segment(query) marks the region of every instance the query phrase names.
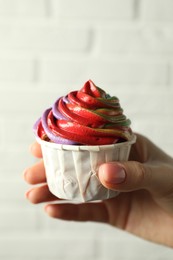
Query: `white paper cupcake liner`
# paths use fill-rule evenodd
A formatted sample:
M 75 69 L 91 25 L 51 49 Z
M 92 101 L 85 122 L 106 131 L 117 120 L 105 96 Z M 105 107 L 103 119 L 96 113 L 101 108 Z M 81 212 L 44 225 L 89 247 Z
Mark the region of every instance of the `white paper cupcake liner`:
M 131 140 L 126 142 L 111 145 L 93 146 L 62 145 L 44 141 L 40 139 L 36 139 L 41 145 L 46 173 L 47 180 L 48 186 L 51 192 L 52 193 L 59 198 L 69 200 L 80 202 L 90 201 L 97 200 L 103 200 L 117 196 L 118 193 L 119 192 L 107 189 L 102 185 L 97 176 L 98 169 L 100 165 L 107 162 L 116 161 L 127 161 L 130 153 L 131 145 L 136 142 L 136 137 L 137 136 L 133 135 Z

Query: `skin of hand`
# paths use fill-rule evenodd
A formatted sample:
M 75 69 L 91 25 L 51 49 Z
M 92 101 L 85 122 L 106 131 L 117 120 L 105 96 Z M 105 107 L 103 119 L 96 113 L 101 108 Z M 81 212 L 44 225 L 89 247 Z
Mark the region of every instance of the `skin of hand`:
M 62 201 L 58 204 L 59 199 L 50 193 L 47 185 L 45 172 L 40 145 L 35 142 L 31 147 L 31 151 L 34 156 L 41 159 L 37 163 L 24 171 L 24 179 L 30 184 L 38 184 L 26 193 L 26 197 L 34 204 L 46 202 L 45 210 L 49 216 L 60 219 L 78 221 L 93 221 L 107 223 L 113 226 L 131 233 L 144 239 L 171 247 L 173 247 L 173 159 L 165 153 L 144 136 L 137 134 L 137 141 L 132 147 L 129 160 L 128 162 L 112 162 L 101 165 L 98 172 L 98 176 L 102 184 L 107 188 L 120 191 L 120 193 L 117 197 L 103 201 L 89 203 L 73 204 L 66 201 Z M 55 203 L 51 204 L 52 200 Z

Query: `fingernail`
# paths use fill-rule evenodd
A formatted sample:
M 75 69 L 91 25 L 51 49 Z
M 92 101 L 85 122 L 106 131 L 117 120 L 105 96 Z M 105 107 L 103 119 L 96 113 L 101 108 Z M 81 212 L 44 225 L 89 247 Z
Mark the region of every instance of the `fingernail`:
M 51 210 L 51 206 L 48 204 L 47 206 L 46 204 L 44 208 L 47 213 L 49 213 Z
M 25 169 L 22 174 L 22 177 L 26 180 L 27 173 L 27 169 Z
M 30 174 L 30 169 L 28 168 L 24 170 L 22 176 L 23 174 L 23 178 L 27 183 L 28 181 L 28 177 Z
M 29 190 L 25 193 L 25 197 L 28 199 L 31 192 L 31 190 Z
M 123 182 L 124 182 L 125 178 L 126 178 L 126 174 L 125 170 L 120 164 L 114 163 L 108 163 L 101 165 L 99 169 L 99 177 L 103 178 L 105 182 L 115 184 L 119 184 Z

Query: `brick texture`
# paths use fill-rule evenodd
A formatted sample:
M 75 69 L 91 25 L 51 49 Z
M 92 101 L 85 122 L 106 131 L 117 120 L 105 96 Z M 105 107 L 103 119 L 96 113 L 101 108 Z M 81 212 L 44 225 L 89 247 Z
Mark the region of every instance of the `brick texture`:
M 81 87 L 87 79 L 91 79 L 99 86 L 103 88 L 109 93 L 118 96 L 126 113 L 131 120 L 133 129 L 147 136 L 168 153 L 173 156 L 173 138 L 172 134 L 173 124 L 171 119 L 173 114 L 173 23 L 173 0 L 167 0 L 61 0 L 0 0 L 0 160 L 0 259 L 7 260 L 65 260 L 69 259 L 74 260 L 103 260 L 124 259 L 128 260 L 141 259 L 156 260 L 160 259 L 172 260 L 173 250 L 147 242 L 105 225 L 93 223 L 79 223 L 60 221 L 49 218 L 44 213 L 44 205 L 32 205 L 25 199 L 25 193 L 29 187 L 23 180 L 22 175 L 23 170 L 37 161 L 29 152 L 29 146 L 34 140 L 32 129 L 33 124 L 45 108 L 49 107 L 58 97 Z
M 136 23 L 120 24 L 119 26 L 115 25 L 111 25 L 98 26 L 99 36 L 99 45 L 100 51 L 108 54 L 113 53 L 132 53 L 136 54 L 141 53 L 152 54 L 163 54 L 172 53 L 173 35 L 173 29 L 171 25 L 167 24 L 166 25 L 162 24 L 150 24 Z
M 86 20 L 90 19 L 94 20 L 101 19 L 120 19 L 131 20 L 134 16 L 134 8 L 133 8 L 135 1 L 133 0 L 120 0 L 122 1 L 114 0 L 115 1 L 110 0 L 104 1 L 105 0 L 98 1 L 100 0 L 87 0 L 89 1 L 81 0 L 75 0 L 72 2 L 67 1 L 69 0 L 51 0 L 52 4 L 52 11 L 53 15 L 64 18 L 69 19 L 79 19 Z
M 149 84 L 166 85 L 168 77 L 168 66 L 167 62 L 161 61 L 157 61 L 148 59 L 142 61 L 138 59 L 129 60 L 123 57 L 114 60 L 110 59 L 102 59 L 102 58 L 90 60 L 89 59 L 71 60 L 73 59 L 68 60 L 51 58 L 43 60 L 41 64 L 40 77 L 40 81 L 52 82 L 52 81 L 60 83 L 65 81 L 69 84 L 76 81 L 76 78 L 81 81 L 85 74 L 89 79 L 91 76 L 97 80 L 95 81 L 104 82 L 114 82 L 115 86 L 118 84 L 140 84 L 141 82 L 144 84 Z M 68 73 L 69 77 L 66 77 L 66 73 Z
M 172 21 L 173 19 L 173 2 L 170 0 L 142 0 L 141 3 L 141 18 L 146 20 L 161 21 Z
M 23 25 L 16 24 L 18 25 L 13 26 L 9 23 L 0 27 L 0 31 L 2 36 L 2 39 L 0 43 L 0 49 L 19 51 L 22 50 L 28 51 L 36 53 L 48 52 L 52 53 L 61 52 L 85 52 L 89 48 L 92 35 L 91 30 L 87 27 L 79 27 L 77 28 L 73 26 L 57 26 L 54 24 L 48 24 L 44 22 L 43 24 L 34 24 L 34 26 L 27 22 Z
M 13 1 L 9 0 L 0 0 L 0 14 L 6 16 L 18 16 L 18 15 L 23 17 L 28 16 L 28 17 L 37 16 L 45 16 L 47 12 L 46 9 L 47 6 L 46 3 L 47 0 L 17 0 Z

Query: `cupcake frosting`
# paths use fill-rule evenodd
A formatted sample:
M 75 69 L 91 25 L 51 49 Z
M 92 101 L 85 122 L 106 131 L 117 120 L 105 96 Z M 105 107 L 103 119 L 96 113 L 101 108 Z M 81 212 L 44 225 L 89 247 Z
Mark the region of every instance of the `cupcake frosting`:
M 59 98 L 53 105 L 53 106 L 45 111 L 40 119 L 34 124 L 34 131 L 37 137 L 43 140 L 60 144 L 79 145 L 103 145 L 126 141 L 130 140 L 132 133 L 130 126 L 131 122 L 124 114 L 117 97 L 108 95 L 105 91 L 98 87 L 90 80 L 84 84 L 81 90 L 71 92 L 67 95 Z

